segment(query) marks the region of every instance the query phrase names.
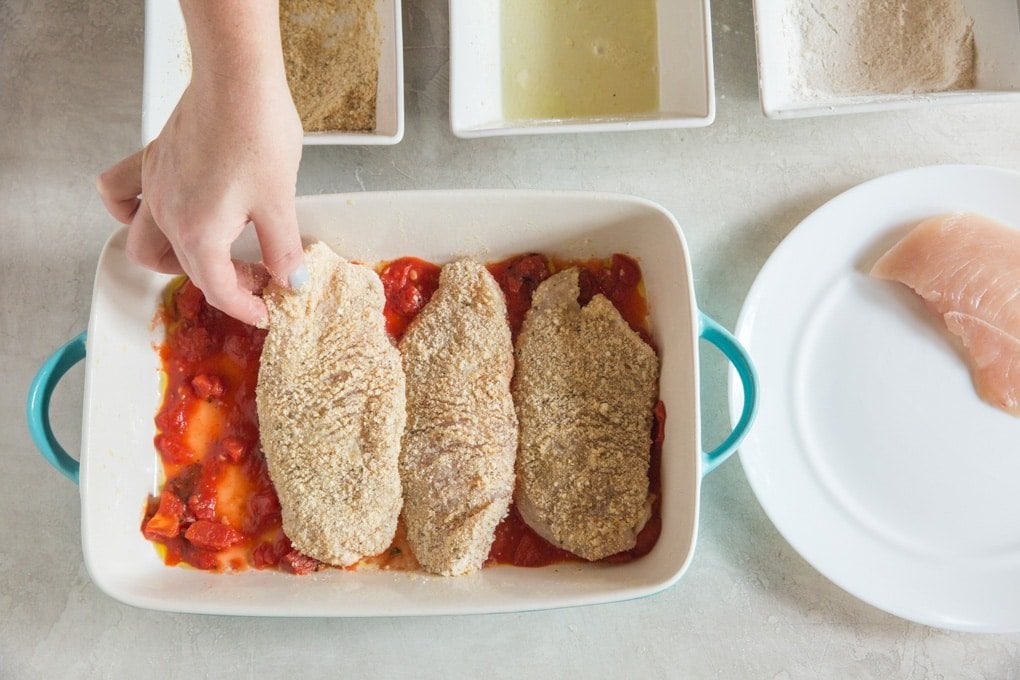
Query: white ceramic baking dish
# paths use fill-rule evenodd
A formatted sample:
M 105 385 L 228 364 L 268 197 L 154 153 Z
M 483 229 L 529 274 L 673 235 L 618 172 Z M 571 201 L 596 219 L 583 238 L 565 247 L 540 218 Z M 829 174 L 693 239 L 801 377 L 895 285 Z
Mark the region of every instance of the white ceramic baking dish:
M 191 73 L 191 60 L 182 13 L 178 2 L 169 0 L 145 0 L 145 34 L 142 101 L 142 140 L 145 145 L 159 134 L 189 81 Z M 372 132 L 309 132 L 304 135 L 305 145 L 388 145 L 400 142 L 404 132 L 404 102 L 401 0 L 376 0 L 376 8 L 379 18 L 380 47 L 376 111 L 376 129 Z
M 753 0 L 761 104 L 766 117 L 780 119 L 868 112 L 955 103 L 1006 102 L 1020 101 L 1020 3 L 1013 0 L 962 0 L 966 11 L 974 22 L 974 34 L 977 53 L 976 87 L 971 90 L 917 94 L 891 95 L 867 95 L 823 98 L 801 96 L 793 89 L 790 45 L 795 44 L 798 38 L 790 35 L 784 24 L 784 18 L 793 0 Z
M 456 136 L 466 138 L 502 135 L 537 134 L 700 127 L 710 125 L 715 119 L 714 78 L 709 0 L 657 0 L 659 79 L 659 109 L 649 115 L 620 118 L 563 119 L 518 121 L 506 119 L 503 112 L 501 13 L 501 0 L 450 0 L 450 107 L 451 129 Z
M 668 410 L 662 462 L 662 536 L 652 552 L 639 560 L 619 565 L 569 563 L 534 569 L 500 566 L 460 578 L 431 577 L 420 573 L 327 570 L 303 577 L 256 569 L 227 575 L 166 566 L 139 530 L 146 496 L 157 491 L 161 468 L 153 446 L 154 418 L 160 399 L 159 364 L 152 344 L 160 340 L 152 321 L 168 278 L 133 266 L 125 256 L 125 231 L 118 231 L 106 245 L 98 266 L 86 346 L 85 333 L 55 353 L 38 374 L 29 396 L 28 416 L 35 441 L 45 456 L 71 479 L 79 480 L 78 463 L 61 449 L 48 426 L 48 397 L 65 370 L 85 355 L 86 373 L 80 471 L 82 533 L 85 562 L 95 584 L 116 599 L 145 608 L 224 614 L 308 616 L 418 615 L 514 611 L 606 602 L 652 594 L 675 583 L 689 565 L 696 540 L 701 477 L 730 455 L 750 425 L 757 403 L 755 375 L 745 352 L 727 332 L 697 310 L 686 243 L 674 218 L 661 207 L 641 199 L 609 194 L 495 191 L 443 191 L 310 196 L 299 200 L 299 222 L 306 237 L 325 241 L 341 253 L 369 263 L 411 254 L 442 263 L 466 254 L 488 261 L 531 250 L 566 257 L 593 257 L 624 251 L 640 259 L 651 311 L 652 333 L 662 355 L 660 396 Z M 698 336 L 718 346 L 743 375 L 744 415 L 726 441 L 707 454 L 701 448 L 699 418 Z M 255 256 L 251 243 L 242 244 L 238 256 Z

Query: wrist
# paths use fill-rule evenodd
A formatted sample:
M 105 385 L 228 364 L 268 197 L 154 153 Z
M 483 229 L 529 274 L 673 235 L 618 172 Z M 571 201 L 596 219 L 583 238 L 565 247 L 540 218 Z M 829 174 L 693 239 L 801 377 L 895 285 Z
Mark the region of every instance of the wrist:
M 186 24 L 192 59 L 192 83 L 208 94 L 234 92 L 267 95 L 287 88 L 286 77 L 279 30 L 279 11 L 278 0 L 180 0 Z

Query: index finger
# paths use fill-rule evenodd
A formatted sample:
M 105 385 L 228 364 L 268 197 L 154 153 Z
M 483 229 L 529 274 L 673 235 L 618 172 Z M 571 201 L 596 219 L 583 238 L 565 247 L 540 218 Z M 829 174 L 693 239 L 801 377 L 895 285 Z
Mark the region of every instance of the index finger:
M 105 207 L 112 216 L 123 224 L 131 224 L 140 203 L 139 196 L 142 190 L 141 171 L 144 148 L 122 160 L 101 173 L 97 178 L 96 183 L 97 190 Z
M 242 285 L 242 280 L 231 257 L 228 243 L 227 248 L 207 247 L 189 257 L 189 275 L 194 283 L 201 289 L 210 305 L 243 322 L 252 325 L 264 327 L 267 316 L 267 309 L 263 301 Z

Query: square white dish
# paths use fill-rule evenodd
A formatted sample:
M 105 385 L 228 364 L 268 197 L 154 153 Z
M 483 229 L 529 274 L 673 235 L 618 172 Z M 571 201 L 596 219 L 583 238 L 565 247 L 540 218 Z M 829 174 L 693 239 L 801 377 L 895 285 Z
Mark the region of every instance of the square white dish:
M 228 575 L 165 566 L 152 544 L 143 538 L 140 528 L 146 497 L 158 489 L 160 466 L 152 441 L 155 432 L 153 418 L 161 399 L 158 357 L 152 346 L 161 340 L 152 320 L 169 277 L 143 270 L 127 261 L 123 229 L 111 237 L 101 257 L 96 278 L 88 336 L 80 476 L 83 548 L 88 571 L 98 586 L 117 600 L 145 608 L 223 614 L 299 616 L 363 616 L 447 614 L 517 611 L 606 602 L 652 594 L 674 584 L 690 563 L 696 538 L 701 475 L 726 457 L 701 454 L 697 339 L 707 321 L 699 321 L 686 245 L 675 219 L 661 207 L 640 199 L 609 194 L 494 191 L 466 192 L 407 192 L 312 196 L 299 199 L 298 214 L 304 236 L 325 241 L 341 253 L 370 263 L 410 254 L 442 263 L 466 254 L 488 261 L 531 250 L 566 257 L 604 256 L 623 251 L 638 258 L 643 268 L 655 342 L 661 357 L 660 395 L 668 413 L 662 461 L 662 535 L 653 551 L 638 561 L 617 565 L 567 563 L 533 569 L 499 566 L 466 577 L 446 578 L 408 572 L 327 570 L 303 577 L 255 569 Z M 239 257 L 256 257 L 250 243 L 238 250 Z
M 791 0 L 754 0 L 754 9 L 760 98 L 763 111 L 768 118 L 781 119 L 868 112 L 947 104 L 1020 101 L 1020 3 L 1009 0 L 963 0 L 964 9 L 972 19 L 977 56 L 976 85 L 975 89 L 933 93 L 818 97 L 796 93 L 793 82 L 794 63 L 789 46 L 799 41 L 799 37 L 789 35 L 790 28 L 784 24 L 784 17 L 791 4 Z
M 660 129 L 708 126 L 715 120 L 714 80 L 709 0 L 658 0 L 656 4 L 658 29 L 659 111 L 641 117 L 532 120 L 506 120 L 503 106 L 501 0 L 450 0 L 450 109 L 451 129 L 456 136 L 466 138 L 507 135 Z
M 179 3 L 162 0 L 145 0 L 145 31 L 142 108 L 142 143 L 147 144 L 160 133 L 190 79 L 191 59 L 184 22 Z M 391 145 L 401 141 L 404 131 L 404 102 L 401 0 L 375 0 L 379 21 L 380 48 L 376 108 L 376 129 L 371 132 L 305 132 L 304 138 L 305 145 Z

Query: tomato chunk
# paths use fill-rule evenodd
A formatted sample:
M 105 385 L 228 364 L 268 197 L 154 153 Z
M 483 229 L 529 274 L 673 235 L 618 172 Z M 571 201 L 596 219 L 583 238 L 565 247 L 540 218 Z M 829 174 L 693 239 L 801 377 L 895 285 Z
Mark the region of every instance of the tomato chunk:
M 242 534 L 225 523 L 201 519 L 190 526 L 185 533 L 185 538 L 197 547 L 209 550 L 217 551 L 233 546 L 245 539 Z
M 155 437 L 154 443 L 164 462 L 177 465 L 187 464 L 193 462 L 195 456 L 193 451 L 183 443 L 180 437 L 161 434 Z
M 614 254 L 611 259 L 611 267 L 614 278 L 618 286 L 629 288 L 637 286 L 641 279 L 641 274 L 640 267 L 634 259 L 628 256 L 621 254 Z
M 177 496 L 168 490 L 163 490 L 157 511 L 145 525 L 143 532 L 145 536 L 151 540 L 174 538 L 179 534 L 181 517 L 184 513 L 184 504 Z
M 279 558 L 273 544 L 268 542 L 264 542 L 255 547 L 252 552 L 251 562 L 254 567 L 258 569 L 262 569 L 274 567 L 278 564 Z
M 247 452 L 247 448 L 241 439 L 234 437 L 226 437 L 219 442 L 221 452 L 224 458 L 230 462 L 237 463 L 243 460 Z
M 664 402 L 658 401 L 653 410 L 653 444 L 661 446 L 664 441 L 665 435 L 665 428 L 666 412 Z
M 395 295 L 395 306 L 398 312 L 405 316 L 413 316 L 417 314 L 423 305 L 423 298 L 422 291 L 417 287 L 413 285 L 406 285 Z
M 199 492 L 191 495 L 188 500 L 187 506 L 195 518 L 199 520 L 211 520 L 215 518 L 216 498 L 215 494 L 203 493 Z
M 295 550 L 291 550 L 281 558 L 280 563 L 287 571 L 297 575 L 304 575 L 316 571 L 320 564 L 320 562 L 314 558 L 302 554 Z
M 175 305 L 178 316 L 180 319 L 193 322 L 197 321 L 203 306 L 204 298 L 202 291 L 189 281 L 185 282 L 177 292 L 175 296 Z
M 199 374 L 192 378 L 191 385 L 195 395 L 200 399 L 209 400 L 222 397 L 225 391 L 225 387 L 222 379 L 215 375 Z
M 513 294 L 517 294 L 523 291 L 527 291 L 529 295 L 551 274 L 545 257 L 536 254 L 532 254 L 519 257 L 511 262 L 507 269 L 507 284 L 509 291 Z

